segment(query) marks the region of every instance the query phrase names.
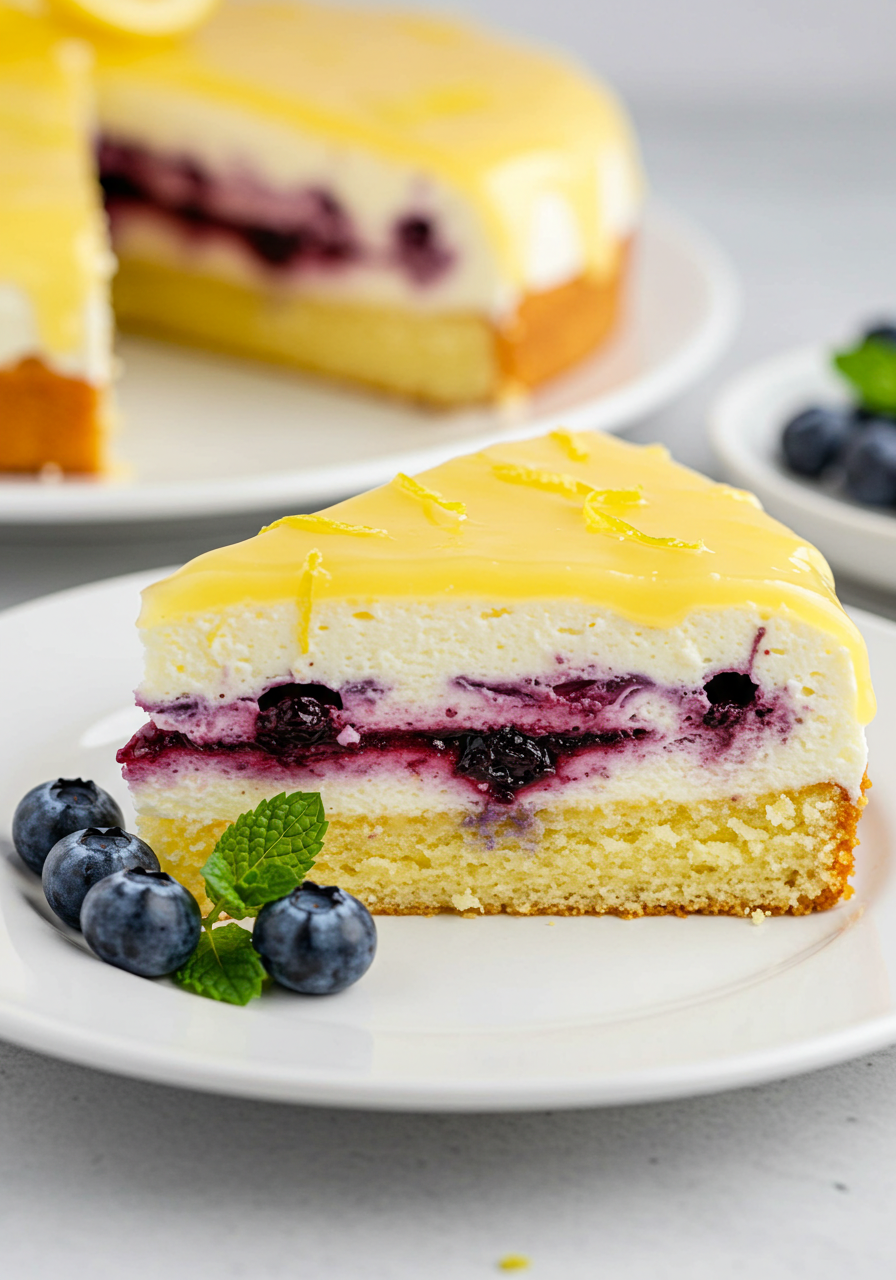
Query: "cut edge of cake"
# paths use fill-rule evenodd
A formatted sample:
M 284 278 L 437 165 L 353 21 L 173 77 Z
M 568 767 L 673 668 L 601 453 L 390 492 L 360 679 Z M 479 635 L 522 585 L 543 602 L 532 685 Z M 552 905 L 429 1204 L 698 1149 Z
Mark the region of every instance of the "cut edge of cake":
M 826 909 L 846 894 L 867 778 L 863 725 L 874 712 L 864 644 L 833 593 L 829 570 L 817 552 L 763 513 L 753 499 L 671 463 L 664 451 L 597 436 L 559 432 L 527 444 L 503 445 L 361 495 L 315 516 L 290 517 L 242 544 L 209 553 L 146 593 L 142 623 L 148 665 L 138 697 L 151 719 L 120 754 L 143 833 L 168 868 L 201 894 L 200 868 L 224 826 L 264 798 L 290 790 L 320 791 L 331 827 L 316 870 L 382 913 L 511 912 L 522 914 L 794 913 Z
M 106 470 L 111 423 L 112 323 L 109 284 L 113 262 L 95 178 L 91 142 L 94 124 L 91 50 L 83 41 L 67 37 L 42 19 L 6 7 L 0 13 L 0 66 L 3 76 L 0 122 L 0 361 L 0 472 L 90 474 Z

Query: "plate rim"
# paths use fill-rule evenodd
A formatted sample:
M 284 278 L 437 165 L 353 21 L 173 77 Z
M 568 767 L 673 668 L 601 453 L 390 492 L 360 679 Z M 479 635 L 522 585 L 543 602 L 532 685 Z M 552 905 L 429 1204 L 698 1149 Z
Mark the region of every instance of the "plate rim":
M 494 1079 L 468 1077 L 462 1081 L 429 1081 L 393 1075 L 386 1081 L 365 1081 L 357 1077 L 342 1079 L 325 1070 L 296 1070 L 191 1056 L 181 1048 L 116 1037 L 114 1033 L 98 1033 L 53 1019 L 50 1015 L 13 1004 L 0 996 L 0 1036 L 24 1047 L 85 1066 L 176 1087 L 287 1103 L 402 1112 L 517 1112 L 549 1109 L 627 1105 L 694 1096 L 765 1083 L 840 1063 L 896 1042 L 896 1009 L 829 1032 L 725 1058 L 617 1072 L 595 1078 L 544 1076 L 498 1085 Z M 43 595 L 0 612 L 0 632 L 8 624 L 27 623 L 28 615 L 65 605 L 72 597 L 112 591 L 133 594 L 168 570 L 160 569 L 125 574 Z M 863 609 L 849 609 L 861 627 L 875 630 L 896 647 L 896 622 Z M 11 879 L 11 867 L 2 866 L 0 879 Z
M 217 1067 L 211 1060 L 180 1057 L 173 1072 L 170 1055 L 145 1045 L 121 1046 L 109 1034 L 99 1035 L 69 1027 L 61 1037 L 48 1016 L 11 1013 L 0 999 L 0 1037 L 28 1049 L 83 1066 L 175 1088 L 284 1103 L 403 1113 L 499 1113 L 637 1105 L 701 1096 L 765 1084 L 833 1066 L 896 1043 L 896 1011 L 839 1031 L 793 1044 L 694 1065 L 644 1069 L 602 1077 L 598 1089 L 586 1079 L 571 1083 L 563 1078 L 542 1077 L 502 1086 L 498 1097 L 494 1080 L 472 1079 L 446 1087 L 393 1076 L 389 1082 L 342 1081 L 325 1071 L 288 1074 L 283 1068 L 265 1070 L 255 1062 L 251 1071 Z M 106 1052 L 96 1054 L 98 1043 Z
M 335 463 L 306 472 L 263 473 L 252 478 L 251 486 L 235 479 L 157 483 L 143 486 L 103 485 L 90 480 L 46 485 L 25 479 L 0 480 L 0 527 L 86 525 L 193 519 L 261 510 L 278 503 L 309 504 L 383 483 L 397 470 L 422 471 L 458 454 L 500 442 L 527 439 L 551 429 L 554 415 L 546 414 L 521 425 L 496 420 L 495 425 L 466 443 L 450 442 L 391 453 L 359 463 Z M 681 348 L 643 375 L 606 394 L 563 412 L 564 422 L 573 429 L 620 430 L 680 396 L 712 366 L 732 340 L 741 310 L 741 293 L 736 272 L 727 254 L 697 223 L 657 201 L 650 201 L 643 218 L 644 234 L 668 239 L 684 250 L 700 273 L 707 297 L 705 319 Z

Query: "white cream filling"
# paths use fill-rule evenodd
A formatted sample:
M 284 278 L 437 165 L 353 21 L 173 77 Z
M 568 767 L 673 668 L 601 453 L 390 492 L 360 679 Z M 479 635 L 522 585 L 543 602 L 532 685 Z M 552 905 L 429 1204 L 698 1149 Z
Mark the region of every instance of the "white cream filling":
M 608 677 L 638 674 L 658 685 L 657 697 L 641 693 L 637 712 L 660 729 L 669 706 L 659 695 L 663 689 L 697 689 L 711 676 L 723 670 L 745 670 L 759 629 L 766 628 L 753 660 L 752 677 L 768 693 L 784 690 L 796 720 L 784 741 L 771 732 L 756 736 L 757 747 L 742 760 L 735 753 L 737 788 L 750 791 L 822 781 L 836 782 L 857 798 L 866 762 L 865 736 L 856 718 L 856 679 L 848 650 L 785 610 L 768 619 L 756 607 L 695 612 L 674 628 L 652 628 L 573 600 L 421 602 L 359 600 L 322 602 L 313 606 L 307 654 L 300 651 L 298 609 L 293 601 L 253 607 L 237 606 L 145 630 L 146 673 L 138 695 L 148 704 L 168 704 L 186 696 L 199 696 L 214 706 L 254 697 L 276 681 L 323 684 L 336 691 L 366 681 L 376 682 L 376 693 L 349 701 L 354 728 L 407 728 L 455 707 L 458 724 L 484 706 L 482 692 L 457 687 L 456 677 L 504 684 L 535 676 L 559 681 L 590 673 Z M 703 788 L 706 777 L 687 752 L 687 775 L 679 785 Z M 608 758 L 611 774 L 625 775 L 622 755 Z M 508 699 L 507 722 L 514 723 L 514 703 Z M 648 766 L 638 760 L 633 777 L 637 779 Z M 724 781 L 723 790 L 735 785 L 734 775 Z
M 32 301 L 24 290 L 10 283 L 0 282 L 0 370 L 17 365 L 21 360 L 31 357 L 38 358 L 52 371 L 66 377 L 77 378 L 97 386 L 103 386 L 112 379 L 112 311 L 109 303 L 107 278 L 110 273 L 103 262 L 101 271 L 98 265 L 97 278 L 84 299 L 81 324 L 82 340 L 78 347 L 70 351 L 49 350 L 41 338 Z
M 324 267 L 304 266 L 294 273 L 267 266 L 237 237 L 205 227 L 198 235 L 188 226 L 180 228 L 174 220 L 159 216 L 153 209 L 134 206 L 117 212 L 114 225 L 116 252 L 123 261 L 138 261 L 217 279 L 254 290 L 270 291 L 285 299 L 295 294 L 322 301 L 408 309 L 426 313 L 484 311 L 496 318 L 513 309 L 515 295 L 511 287 L 499 280 L 494 263 L 477 262 L 465 252 L 441 278 L 424 285 L 414 284 L 399 267 L 385 261 L 369 260 Z M 384 227 L 380 242 L 385 257 L 387 231 Z

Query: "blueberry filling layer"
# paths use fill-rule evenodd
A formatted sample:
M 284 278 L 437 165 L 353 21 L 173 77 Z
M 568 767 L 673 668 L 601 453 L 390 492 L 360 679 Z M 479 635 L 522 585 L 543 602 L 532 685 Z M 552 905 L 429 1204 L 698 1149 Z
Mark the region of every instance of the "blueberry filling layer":
M 282 741 L 274 753 L 260 743 L 196 745 L 182 733 L 163 731 L 150 724 L 142 728 L 117 755 L 118 763 L 131 767 L 159 763 L 172 752 L 226 759 L 239 767 L 263 769 L 265 760 L 285 766 L 314 766 L 343 757 L 381 756 L 390 753 L 447 760 L 455 776 L 468 780 L 480 794 L 497 803 L 510 804 L 521 789 L 554 774 L 561 763 L 587 751 L 615 750 L 648 737 L 649 731 L 641 728 L 570 736 L 554 734 L 531 737 L 509 726 L 493 732 L 435 735 L 402 731 L 363 734 L 357 744 L 346 747 L 335 741 L 316 740 L 288 746 Z
M 387 266 L 400 272 L 413 284 L 424 286 L 439 279 L 453 265 L 455 253 L 447 244 L 434 217 L 412 209 L 395 217 L 383 245 L 366 244 L 348 211 L 330 191 L 312 185 L 281 193 L 265 186 L 258 178 L 235 174 L 224 177 L 211 174 L 189 157 L 162 155 L 134 145 L 103 138 L 99 147 L 98 161 L 101 183 L 114 234 L 117 214 L 131 207 L 145 207 L 176 221 L 181 229 L 195 235 L 212 231 L 236 238 L 266 268 L 297 270 L 305 268 L 337 270 L 356 264 Z
M 466 714 L 483 719 L 452 720 L 456 713 L 446 707 L 442 727 L 427 729 L 374 727 L 363 717 L 386 691 L 372 684 L 346 685 L 339 691 L 320 684 L 285 683 L 269 687 L 257 700 L 238 703 L 240 732 L 191 737 L 191 723 L 203 724 L 202 705 L 194 700 L 149 710 L 162 721 L 145 726 L 119 754 L 119 761 L 137 772 L 177 753 L 226 760 L 238 768 L 264 771 L 281 767 L 306 767 L 387 755 L 416 770 L 432 759 L 496 803 L 509 804 L 521 790 L 558 773 L 562 782 L 566 765 L 587 753 L 676 749 L 691 750 L 702 765 L 709 766 L 737 746 L 746 751 L 758 736 L 773 732 L 784 739 L 792 727 L 794 714 L 785 696 L 764 694 L 748 672 L 731 670 L 714 674 L 700 688 L 659 689 L 646 677 L 635 675 L 598 679 L 581 677 L 550 684 L 534 679 L 508 683 L 488 683 L 459 676 L 451 687 L 474 695 L 477 706 Z

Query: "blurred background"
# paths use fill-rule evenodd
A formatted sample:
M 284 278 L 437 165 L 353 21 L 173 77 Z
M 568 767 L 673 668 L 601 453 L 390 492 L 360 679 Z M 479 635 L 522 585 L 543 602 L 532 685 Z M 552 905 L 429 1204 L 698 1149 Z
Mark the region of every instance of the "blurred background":
M 896 103 L 892 51 L 896 37 L 896 7 L 887 0 L 686 0 L 630 0 L 625 4 L 596 0 L 584 5 L 573 0 L 490 0 L 442 5 L 418 2 L 408 7 L 434 10 L 447 8 L 545 42 L 565 46 L 614 83 L 634 107 L 739 104 L 747 107 L 844 106 Z

